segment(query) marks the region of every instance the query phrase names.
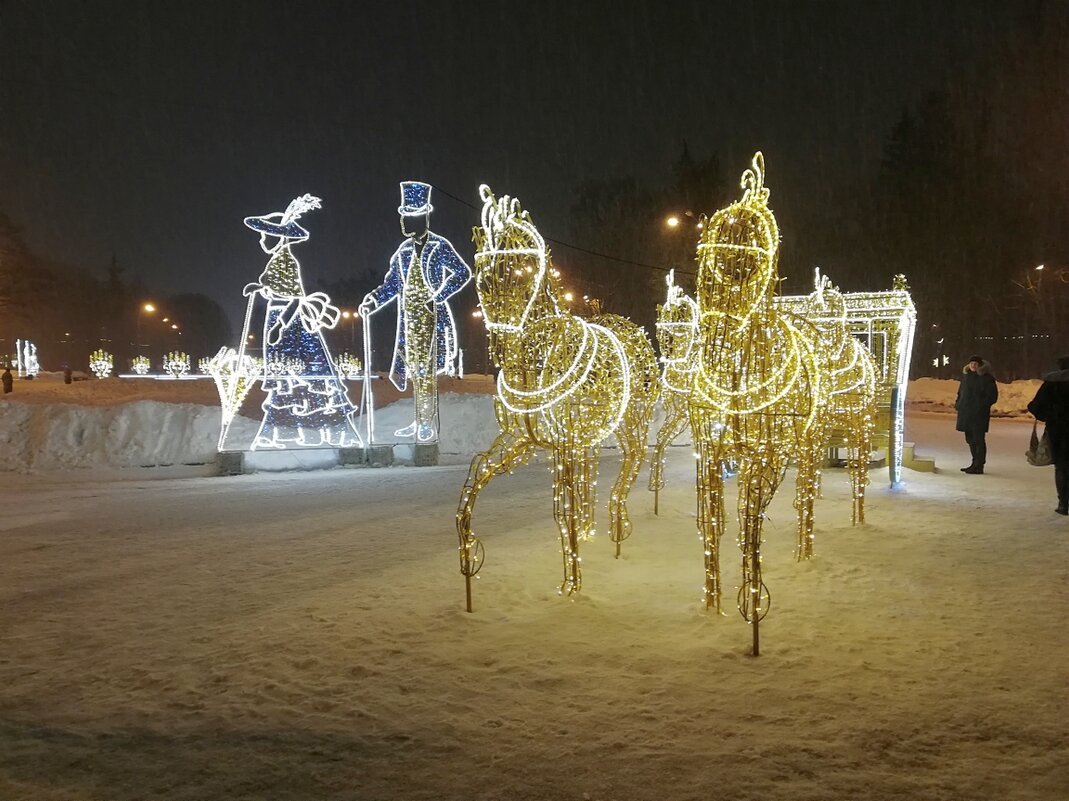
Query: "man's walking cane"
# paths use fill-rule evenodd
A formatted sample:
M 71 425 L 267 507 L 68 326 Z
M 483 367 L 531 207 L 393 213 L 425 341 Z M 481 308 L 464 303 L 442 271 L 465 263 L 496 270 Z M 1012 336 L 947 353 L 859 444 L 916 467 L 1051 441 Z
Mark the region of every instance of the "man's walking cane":
M 373 394 L 371 386 L 371 336 L 370 317 L 369 313 L 365 312 L 361 314 L 363 324 L 364 377 L 361 402 L 364 408 L 366 428 L 366 447 L 371 447 L 374 428 Z

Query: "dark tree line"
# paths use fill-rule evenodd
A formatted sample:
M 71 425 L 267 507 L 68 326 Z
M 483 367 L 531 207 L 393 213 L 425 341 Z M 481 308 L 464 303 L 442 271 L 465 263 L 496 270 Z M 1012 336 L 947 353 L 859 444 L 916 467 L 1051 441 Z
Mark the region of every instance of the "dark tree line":
M 962 65 L 957 74 L 925 94 L 914 108 L 905 109 L 886 137 L 881 160 L 858 173 L 849 183 L 814 187 L 812 202 L 787 209 L 775 204 L 784 238 L 779 269 L 793 292 L 806 291 L 813 267 L 819 266 L 846 291 L 889 290 L 896 273 L 906 274 L 919 312 L 913 374 L 955 377 L 966 357 L 977 351 L 993 362 L 1000 380 L 1037 376 L 1051 367 L 1056 356 L 1069 351 L 1069 15 L 1062 6 L 1031 6 L 1018 27 L 975 64 Z M 678 266 L 683 273 L 693 272 L 696 215 L 712 212 L 737 196 L 735 165 L 726 181 L 715 155 L 697 162 L 685 146 L 671 173 L 660 186 L 644 186 L 630 176 L 582 185 L 572 212 L 572 238 L 593 250 L 651 265 Z M 656 302 L 664 296 L 664 272 L 565 250 L 577 286 L 604 299 L 606 310 L 628 315 L 649 327 Z M 680 215 L 680 226 L 670 233 L 663 222 L 669 214 Z
M 113 354 L 117 371 L 129 371 L 131 358 L 140 355 L 148 356 L 155 367 L 168 350 L 186 351 L 195 360 L 215 353 L 222 344 L 231 344 L 231 325 L 220 306 L 202 293 L 162 296 L 140 282 L 125 280 L 123 268 L 113 261 L 101 278 L 83 268 L 52 263 L 32 252 L 15 223 L 0 210 L 0 360 L 13 359 L 16 339 L 28 339 L 36 343 L 43 370 L 58 370 L 68 363 L 75 370 L 88 370 L 89 353 L 101 347 Z M 154 310 L 146 312 L 144 305 L 151 300 Z

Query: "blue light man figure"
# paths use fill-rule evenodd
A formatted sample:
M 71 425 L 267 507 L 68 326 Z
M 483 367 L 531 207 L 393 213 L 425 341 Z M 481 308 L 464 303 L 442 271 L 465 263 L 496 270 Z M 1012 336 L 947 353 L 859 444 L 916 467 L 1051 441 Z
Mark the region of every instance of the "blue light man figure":
M 413 384 L 415 414 L 413 423 L 395 432 L 397 437 L 414 437 L 419 444 L 437 440 L 437 375 L 449 371 L 458 356 L 457 328 L 449 300 L 469 282 L 472 272 L 448 240 L 429 230 L 431 185 L 415 181 L 401 182 L 400 228 L 405 239 L 390 259 L 389 268 L 381 285 L 367 294 L 360 305 L 361 315 L 374 314 L 395 300 L 398 304 L 397 325 L 390 380 L 400 390 L 405 391 L 410 378 Z

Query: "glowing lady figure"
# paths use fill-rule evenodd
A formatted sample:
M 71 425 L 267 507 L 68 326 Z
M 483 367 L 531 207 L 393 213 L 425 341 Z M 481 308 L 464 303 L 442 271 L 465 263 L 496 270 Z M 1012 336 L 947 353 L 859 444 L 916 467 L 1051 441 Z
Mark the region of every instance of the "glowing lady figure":
M 310 234 L 296 221 L 306 212 L 321 207 L 319 198 L 306 194 L 293 200 L 284 212 L 245 218 L 245 225 L 260 233 L 260 246 L 270 257 L 258 283 L 249 283 L 243 291 L 250 299 L 241 341 L 247 342 L 254 298 L 260 295 L 266 302 L 263 335 L 264 359 L 263 388 L 268 395 L 262 405 L 264 414 L 252 448 L 325 447 L 360 447 L 364 444 L 351 419 L 358 411 L 348 399 L 345 387 L 338 377 L 322 333 L 323 329 L 333 329 L 341 316 L 324 292 L 305 293 L 299 264 L 291 251 L 292 244 L 307 239 Z

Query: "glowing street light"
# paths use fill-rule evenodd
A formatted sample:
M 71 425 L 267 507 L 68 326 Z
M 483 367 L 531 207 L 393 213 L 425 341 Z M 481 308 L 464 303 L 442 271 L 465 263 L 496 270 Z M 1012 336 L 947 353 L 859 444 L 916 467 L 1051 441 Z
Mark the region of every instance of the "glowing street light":
M 680 223 L 679 217 L 675 215 L 670 215 L 665 221 L 666 225 L 670 228 L 676 228 Z
M 145 313 L 152 313 L 156 311 L 156 307 L 152 302 L 147 302 L 143 304 L 142 309 Z

